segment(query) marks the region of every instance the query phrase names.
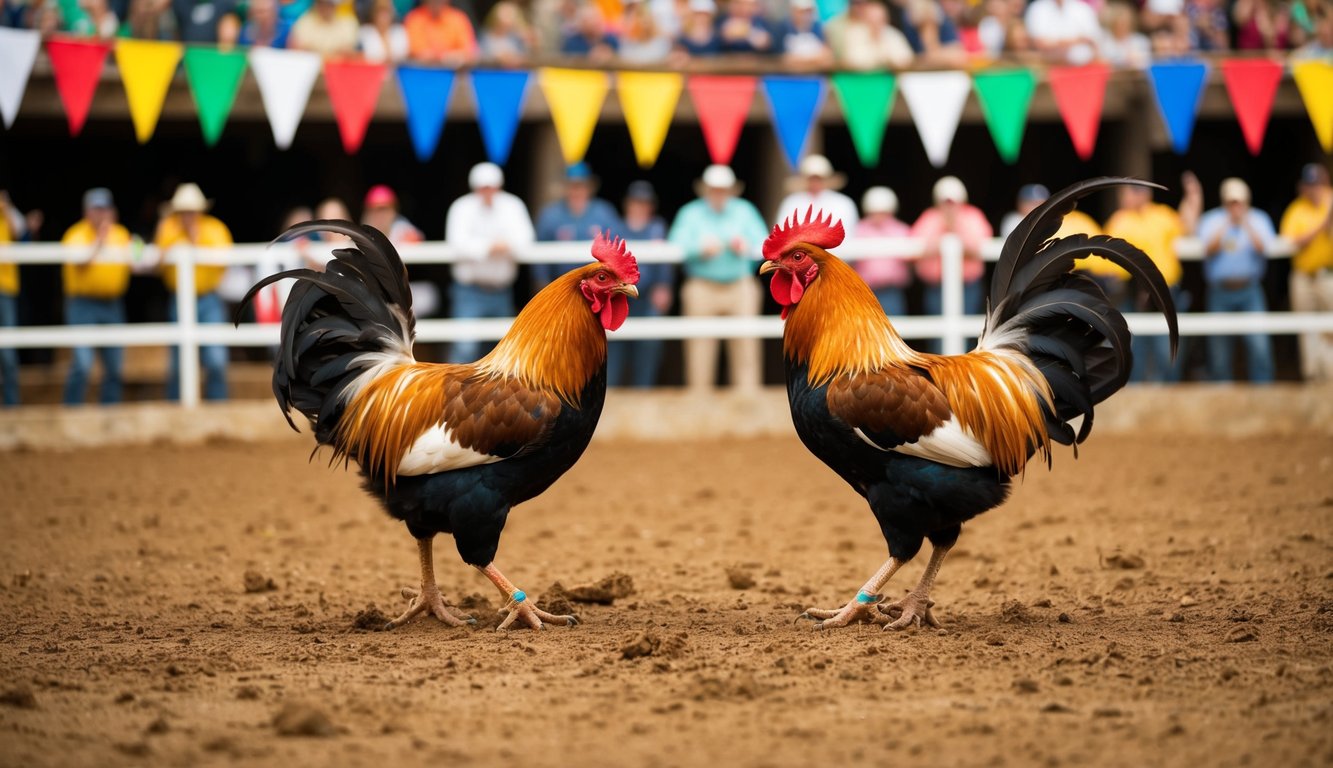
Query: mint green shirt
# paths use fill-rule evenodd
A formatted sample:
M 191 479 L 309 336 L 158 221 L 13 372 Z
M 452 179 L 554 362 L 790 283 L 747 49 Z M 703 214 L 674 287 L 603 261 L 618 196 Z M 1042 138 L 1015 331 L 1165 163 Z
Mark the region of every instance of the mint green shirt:
M 668 240 L 684 250 L 684 272 L 687 278 L 696 278 L 721 283 L 730 283 L 755 274 L 756 265 L 761 256 L 761 246 L 768 233 L 766 223 L 753 204 L 743 198 L 731 198 L 721 213 L 715 212 L 705 199 L 696 199 L 680 209 L 669 232 Z M 711 259 L 701 257 L 701 251 L 710 238 L 722 243 L 724 249 Z M 745 247 L 742 253 L 731 249 L 731 241 L 737 237 L 744 241 Z

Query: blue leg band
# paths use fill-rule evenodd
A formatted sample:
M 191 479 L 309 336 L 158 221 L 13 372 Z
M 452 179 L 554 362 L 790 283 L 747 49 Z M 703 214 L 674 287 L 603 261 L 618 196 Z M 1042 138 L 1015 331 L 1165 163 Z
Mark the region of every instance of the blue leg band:
M 526 599 L 526 594 L 521 590 L 516 590 L 511 596 L 513 600 L 517 603 L 523 603 Z
M 859 590 L 856 596 L 856 601 L 861 604 L 871 604 L 876 602 L 876 597 Z

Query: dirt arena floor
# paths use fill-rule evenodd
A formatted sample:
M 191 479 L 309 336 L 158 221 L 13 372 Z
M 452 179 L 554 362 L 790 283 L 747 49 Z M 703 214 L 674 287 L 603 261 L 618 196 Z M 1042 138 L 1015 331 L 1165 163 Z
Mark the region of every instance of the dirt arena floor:
M 567 478 L 510 517 L 499 565 L 541 602 L 555 580 L 568 589 L 625 573 L 635 590 L 611 604 L 574 603 L 585 624 L 541 632 L 450 629 L 426 619 L 389 633 L 358 629 L 358 622 L 402 608 L 398 589 L 417 580 L 415 548 L 402 527 L 384 517 L 348 474 L 306 462 L 305 441 L 0 455 L 0 763 L 6 766 L 263 765 L 785 766 L 810 764 L 1320 766 L 1333 764 L 1333 440 L 1318 437 L 1240 440 L 1094 437 L 1079 461 L 1060 454 L 1053 473 L 1035 469 L 1007 506 L 972 523 L 939 578 L 937 612 L 947 629 L 892 633 L 865 626 L 820 634 L 793 620 L 803 607 L 842 604 L 885 557 L 885 546 L 864 504 L 793 439 L 685 444 L 595 444 Z M 496 596 L 441 538 L 436 568 L 445 594 L 494 626 Z M 895 596 L 916 581 L 924 556 L 889 586 Z

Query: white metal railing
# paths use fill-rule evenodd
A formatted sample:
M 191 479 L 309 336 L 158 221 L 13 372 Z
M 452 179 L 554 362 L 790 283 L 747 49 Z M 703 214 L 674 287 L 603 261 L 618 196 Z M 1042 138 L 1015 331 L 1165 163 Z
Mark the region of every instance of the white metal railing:
M 194 265 L 257 265 L 275 272 L 278 265 L 301 264 L 300 250 L 290 244 L 240 244 L 224 249 L 173 248 L 162 258 L 153 246 L 104 248 L 98 260 L 155 266 L 161 261 L 177 264 L 176 323 L 0 328 L 0 348 L 178 345 L 181 404 L 196 407 L 199 399 L 199 345 L 212 344 L 235 346 L 270 346 L 279 342 L 276 324 L 198 324 Z M 983 317 L 963 314 L 963 247 L 958 238 L 946 237 L 941 244 L 943 297 L 941 316 L 894 317 L 894 326 L 906 338 L 941 338 L 945 354 L 963 353 L 966 338 L 980 333 Z M 636 317 L 615 333 L 615 339 L 781 338 L 783 322 L 775 316 L 753 317 Z M 1333 313 L 1282 313 L 1187 313 L 1180 316 L 1181 335 L 1333 332 Z M 417 323 L 418 341 L 498 340 L 508 329 L 513 319 L 422 320 Z M 49 264 L 87 261 L 92 247 L 41 243 L 0 245 L 0 263 Z M 838 249 L 843 258 L 883 257 L 916 258 L 924 251 L 924 241 L 911 238 L 851 239 Z M 517 259 L 522 263 L 580 263 L 588 260 L 588 242 L 535 243 Z M 407 265 L 451 263 L 460 259 L 456 249 L 441 241 L 401 247 L 400 252 Z M 682 250 L 663 241 L 634 243 L 635 258 L 644 263 L 680 263 Z M 1165 320 L 1155 313 L 1132 313 L 1126 316 L 1135 335 L 1161 335 L 1168 332 Z M 1203 258 L 1202 243 L 1194 238 L 1183 238 L 1176 244 L 1180 259 L 1193 262 Z M 1291 256 L 1292 244 L 1280 238 L 1268 256 L 1275 259 Z M 997 260 L 1003 241 L 993 238 L 983 249 L 983 260 Z

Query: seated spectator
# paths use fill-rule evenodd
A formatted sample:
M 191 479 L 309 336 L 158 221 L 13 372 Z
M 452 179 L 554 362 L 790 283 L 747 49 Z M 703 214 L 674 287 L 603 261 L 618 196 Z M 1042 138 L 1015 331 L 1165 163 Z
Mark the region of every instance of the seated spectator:
M 1102 36 L 1102 31 L 1095 11 L 1083 0 L 1033 0 L 1025 14 L 1025 23 L 1034 46 L 1049 61 L 1058 63 L 1085 64 L 1096 58 L 1098 41 Z
M 967 62 L 967 55 L 961 43 L 957 28 L 934 0 L 890 0 L 889 15 L 891 24 L 902 31 L 916 55 L 918 62 L 940 67 L 964 67 Z
M 130 277 L 130 264 L 122 260 L 125 254 L 106 253 L 107 249 L 122 249 L 131 243 L 131 235 L 125 227 L 119 224 L 111 192 L 104 187 L 87 190 L 83 198 L 84 218 L 72 226 L 62 238 L 62 245 L 77 248 L 78 260 L 64 264 L 62 273 L 65 298 L 65 322 L 71 325 L 121 324 L 127 321 L 124 300 Z M 123 347 L 100 347 L 97 352 L 103 366 L 99 401 L 103 404 L 113 404 L 122 401 L 122 379 Z M 94 351 L 92 347 L 76 347 L 74 351 L 64 393 L 64 404 L 77 405 L 84 402 L 90 373 L 93 365 Z
M 11 11 L 10 18 L 18 20 L 14 26 L 38 31 L 44 40 L 59 32 L 63 24 L 61 9 L 56 0 L 30 0 Z
M 119 36 L 139 39 L 173 41 L 178 37 L 176 19 L 171 7 L 171 0 L 130 0 L 125 20 L 118 32 Z
M 873 291 L 888 316 L 903 316 L 907 314 L 906 290 L 912 279 L 909 261 L 899 256 L 884 255 L 860 258 L 852 265 Z M 895 193 L 888 187 L 876 186 L 867 190 L 862 199 L 862 217 L 853 230 L 854 238 L 907 238 L 912 232 L 908 225 L 896 218 L 898 199 Z
M 1023 54 L 1032 50 L 1031 41 L 1023 21 L 1023 12 L 1026 4 L 1020 0 L 985 0 L 985 14 L 978 24 L 977 34 L 982 50 L 990 56 L 995 57 L 1005 54 Z
M 611 341 L 608 345 L 607 377 L 609 386 L 651 387 L 657 384 L 661 360 L 665 342 L 660 339 L 643 339 L 631 341 Z M 657 196 L 651 184 L 641 179 L 629 183 L 624 204 L 623 237 L 634 244 L 663 241 L 666 237 L 665 221 L 656 214 Z M 672 306 L 675 266 L 668 263 L 639 262 L 640 278 L 638 286 L 642 298 L 634 308 L 636 315 L 643 317 L 665 316 Z
M 587 164 L 580 162 L 568 167 L 561 188 L 561 198 L 545 206 L 539 214 L 536 225 L 536 239 L 541 242 L 589 241 L 607 230 L 619 232 L 623 225 L 613 205 L 604 199 L 594 197 L 598 181 Z M 539 290 L 561 274 L 574 268 L 578 264 L 537 264 L 532 266 L 533 290 Z
M 576 25 L 575 19 L 581 0 L 532 0 L 528 16 L 532 24 L 533 38 L 533 53 L 547 54 L 559 51 L 560 45 L 565 36 L 574 32 Z
M 1241 50 L 1283 50 L 1289 46 L 1290 19 L 1289 9 L 1275 0 L 1237 0 L 1232 7 L 1232 16 L 1236 30 L 1236 49 Z
M 1221 0 L 1186 0 L 1186 11 L 1189 39 L 1188 45 L 1190 50 L 1209 52 L 1226 51 L 1230 49 L 1230 22 Z
M 923 306 L 926 315 L 939 315 L 943 313 L 942 267 L 941 242 L 945 235 L 957 236 L 963 244 L 963 313 L 971 315 L 981 312 L 983 292 L 981 281 L 984 271 L 981 250 L 993 233 L 990 223 L 979 209 L 968 203 L 967 189 L 956 176 L 944 176 L 933 187 L 934 206 L 923 211 L 912 227 L 911 236 L 924 240 L 924 250 L 915 265 L 916 275 L 923 284 Z M 924 344 L 928 350 L 938 352 L 941 346 L 938 341 L 932 340 Z
M 829 68 L 833 61 L 831 52 L 825 41 L 822 27 L 817 18 L 813 0 L 791 0 L 789 17 L 778 26 L 777 33 L 778 47 L 782 54 L 783 62 L 788 68 L 801 69 Z
M 293 22 L 287 22 L 280 17 L 276 0 L 250 0 L 246 7 L 245 18 L 237 30 L 234 43 L 252 47 L 286 48 Z M 223 34 L 220 28 L 219 33 L 221 43 Z M 229 14 L 226 18 L 231 19 L 236 18 Z
M 881 3 L 874 0 L 857 0 L 850 4 L 848 14 L 842 28 L 842 51 L 838 63 L 849 69 L 863 71 L 909 67 L 913 60 L 913 50 L 903 33 L 889 25 L 889 10 Z
M 472 25 L 465 13 L 450 6 L 450 0 L 423 0 L 423 4 L 406 15 L 403 24 L 409 39 L 409 57 L 414 60 L 429 63 L 438 63 L 454 67 L 475 63 L 478 54 L 477 45 Z
M 1144 69 L 1151 63 L 1153 54 L 1153 45 L 1145 35 L 1136 31 L 1136 13 L 1133 6 L 1118 0 L 1107 4 L 1103 13 L 1104 28 L 1099 43 L 1100 57 L 1109 64 L 1121 68 Z
M 676 58 L 687 59 L 691 57 L 710 57 L 718 55 L 721 51 L 721 45 L 715 22 L 716 8 L 714 0 L 689 0 L 687 13 L 684 19 L 680 33 L 674 43 Z
M 619 56 L 622 62 L 634 64 L 649 64 L 665 61 L 671 52 L 672 44 L 671 36 L 660 26 L 647 0 L 627 0 L 619 45 Z
M 1199 221 L 1198 234 L 1205 251 L 1204 275 L 1207 289 L 1207 312 L 1267 312 L 1263 283 L 1267 265 L 1267 254 L 1276 236 L 1271 218 L 1265 212 L 1250 207 L 1250 189 L 1244 181 L 1235 177 L 1223 180 L 1220 191 L 1221 207 L 1206 212 Z M 1244 335 L 1250 383 L 1271 383 L 1275 377 L 1270 338 L 1262 332 Z M 1215 381 L 1232 380 L 1232 348 L 1234 336 L 1210 336 L 1208 340 L 1210 377 Z
M 501 0 L 488 13 L 482 27 L 482 32 L 479 42 L 481 59 L 505 66 L 519 66 L 526 62 L 532 53 L 534 38 L 533 31 L 524 18 L 520 6 L 510 0 Z
M 234 0 L 171 0 L 181 41 L 187 43 L 214 43 L 218 41 L 219 26 L 225 17 L 236 13 L 238 3 Z
M 115 38 L 120 28 L 120 21 L 107 0 L 79 0 L 76 12 L 66 19 L 67 28 L 73 35 L 105 39 L 109 40 Z
M 1309 13 L 1312 30 L 1309 41 L 1302 45 L 1292 54 L 1293 58 L 1333 60 L 1333 0 L 1319 0 L 1309 5 Z
M 1187 17 L 1185 0 L 1145 0 L 1138 24 L 1151 40 L 1153 52 L 1159 57 L 1181 56 L 1189 50 L 1189 21 Z
M 366 20 L 359 30 L 359 41 L 362 54 L 367 61 L 397 63 L 405 60 L 409 52 L 409 44 L 407 34 L 403 26 L 397 22 L 397 12 L 392 0 L 374 0 L 368 12 Z
M 725 11 L 717 21 L 717 34 L 720 46 L 720 52 L 724 54 L 751 54 L 766 55 L 778 52 L 778 42 L 767 21 L 763 18 L 760 0 L 728 0 Z
M 618 42 L 615 37 L 607 32 L 601 10 L 594 4 L 589 3 L 581 6 L 577 11 L 575 30 L 563 37 L 560 47 L 560 53 L 565 56 L 586 57 L 589 62 L 595 64 L 605 64 L 615 57 L 618 46 Z
M 942 20 L 947 20 L 957 31 L 959 44 L 969 56 L 985 53 L 979 36 L 978 25 L 981 15 L 980 5 L 973 0 L 937 0 Z
M 356 52 L 359 41 L 359 27 L 354 16 L 338 13 L 337 0 L 316 0 L 312 8 L 300 17 L 292 27 L 288 44 L 293 49 L 310 51 L 326 56 L 344 56 Z

